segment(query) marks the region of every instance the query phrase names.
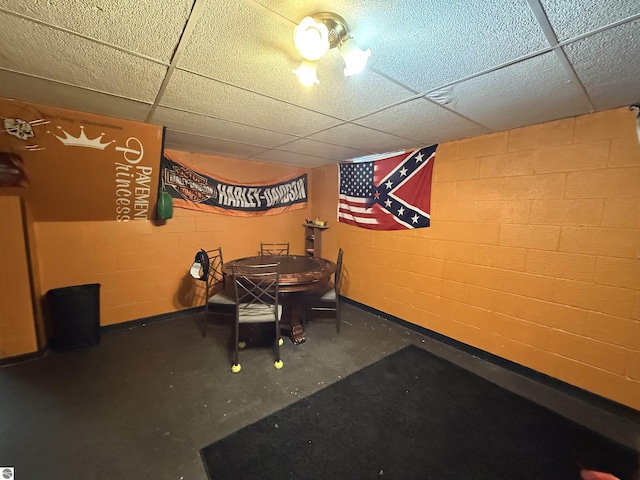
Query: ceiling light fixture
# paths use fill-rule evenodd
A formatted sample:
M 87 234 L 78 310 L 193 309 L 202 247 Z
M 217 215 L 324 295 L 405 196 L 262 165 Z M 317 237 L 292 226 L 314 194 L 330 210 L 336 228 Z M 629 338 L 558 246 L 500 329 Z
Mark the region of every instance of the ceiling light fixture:
M 305 86 L 310 86 L 319 83 L 316 72 L 317 68 L 317 61 L 311 61 L 305 59 L 297 69 L 292 72 L 298 76 L 300 82 Z
M 338 47 L 345 63 L 344 76 L 356 75 L 364 69 L 371 53 L 370 49 L 362 50 L 358 47 L 354 39 L 349 35 L 347 25 L 344 19 L 337 14 L 326 12 L 322 12 L 304 18 L 294 29 L 294 43 L 304 59 L 299 68 L 293 71 L 299 78 L 302 84 L 307 86 L 319 83 L 316 75 L 317 61 L 328 52 L 330 48 Z

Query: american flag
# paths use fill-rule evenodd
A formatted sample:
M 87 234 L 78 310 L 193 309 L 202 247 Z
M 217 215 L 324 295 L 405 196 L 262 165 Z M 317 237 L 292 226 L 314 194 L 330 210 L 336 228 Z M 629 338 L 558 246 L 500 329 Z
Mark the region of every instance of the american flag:
M 437 144 L 379 160 L 356 163 L 343 163 L 339 165 L 339 194 L 338 217 L 339 222 L 377 230 L 394 230 L 430 227 L 430 206 L 433 166 Z

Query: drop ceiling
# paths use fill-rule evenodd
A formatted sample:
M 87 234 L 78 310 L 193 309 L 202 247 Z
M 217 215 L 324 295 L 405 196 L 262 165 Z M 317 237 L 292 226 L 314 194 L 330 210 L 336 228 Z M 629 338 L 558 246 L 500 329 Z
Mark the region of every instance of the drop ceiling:
M 8 97 L 163 125 L 166 129 L 166 147 L 228 157 L 313 168 L 366 155 L 435 144 L 640 102 L 640 2 L 636 0 L 348 0 L 337 1 L 233 0 L 0 0 L 0 96 Z M 372 49 L 367 69 L 355 76 L 345 78 L 338 48 L 331 49 L 318 65 L 319 85 L 303 87 L 292 72 L 302 61 L 292 41 L 293 27 L 307 14 L 328 10 L 343 16 L 360 47 Z

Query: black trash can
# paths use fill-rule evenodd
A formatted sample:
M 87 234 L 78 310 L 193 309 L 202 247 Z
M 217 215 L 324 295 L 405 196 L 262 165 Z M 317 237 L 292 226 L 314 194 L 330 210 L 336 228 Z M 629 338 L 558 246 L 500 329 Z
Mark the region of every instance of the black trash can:
M 46 297 L 52 321 L 53 337 L 50 342 L 50 346 L 53 350 L 62 351 L 89 345 L 97 345 L 100 340 L 100 305 L 99 296 L 100 284 L 95 283 L 52 289 L 47 292 Z

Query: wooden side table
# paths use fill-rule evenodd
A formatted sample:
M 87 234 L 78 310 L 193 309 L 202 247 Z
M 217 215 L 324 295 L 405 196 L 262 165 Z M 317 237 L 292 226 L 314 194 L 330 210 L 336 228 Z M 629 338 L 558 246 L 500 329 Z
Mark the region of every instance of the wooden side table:
M 309 223 L 304 224 L 305 236 L 305 252 L 307 256 L 314 257 L 321 257 L 321 235 L 322 231 L 330 227 L 326 226 L 319 226 Z

